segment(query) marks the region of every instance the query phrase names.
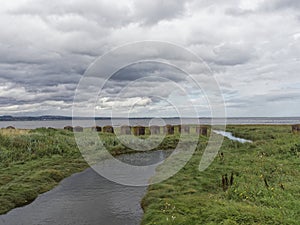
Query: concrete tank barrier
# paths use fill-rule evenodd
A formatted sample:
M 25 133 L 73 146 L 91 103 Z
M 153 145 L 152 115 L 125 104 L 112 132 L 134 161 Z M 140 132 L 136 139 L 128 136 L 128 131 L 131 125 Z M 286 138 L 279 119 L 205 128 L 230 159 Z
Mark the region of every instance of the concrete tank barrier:
M 8 126 L 8 127 L 5 128 L 7 129 L 14 129 L 16 128 L 12 126 Z
M 104 126 L 103 128 L 103 132 L 108 133 L 114 133 L 114 128 L 111 126 Z
M 73 132 L 83 132 L 83 127 L 79 126 L 75 126 L 73 130 L 75 131 Z
M 207 136 L 208 134 L 208 127 L 206 126 L 197 126 L 196 129 L 196 133 L 200 135 Z
M 102 130 L 103 129 L 99 126 L 95 126 L 91 128 L 91 130 L 97 132 L 101 132 Z
M 73 127 L 71 126 L 66 126 L 65 125 L 64 130 L 73 131 Z
M 121 135 L 130 135 L 131 133 L 131 126 L 123 125 L 123 127 L 122 125 L 120 129 Z
M 174 134 L 174 126 L 172 125 L 166 125 L 164 128 L 164 133 L 168 135 L 170 135 Z
M 300 132 L 300 124 L 294 124 L 296 125 L 292 125 L 292 131 L 293 133 L 297 133 Z
M 188 134 L 190 133 L 190 126 L 188 125 L 179 125 L 179 131 L 180 129 L 179 133 Z
M 141 126 L 136 126 L 134 127 L 133 128 L 133 134 L 136 136 L 145 135 L 145 127 Z
M 154 135 L 160 134 L 160 126 L 152 125 L 154 126 L 150 126 L 150 127 L 149 130 L 150 128 L 150 132 L 153 136 Z

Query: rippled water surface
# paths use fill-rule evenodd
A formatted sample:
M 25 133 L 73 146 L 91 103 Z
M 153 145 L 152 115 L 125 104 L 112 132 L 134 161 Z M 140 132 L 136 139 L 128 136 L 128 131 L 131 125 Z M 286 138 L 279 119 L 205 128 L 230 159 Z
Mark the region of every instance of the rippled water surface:
M 26 206 L 12 210 L 8 214 L 0 216 L 0 225 L 52 225 L 56 224 L 61 225 L 134 225 L 140 223 L 143 212 L 140 206 L 140 202 L 146 191 L 146 187 L 133 187 L 117 184 L 102 177 L 89 168 L 89 169 L 65 179 L 54 189 L 46 193 L 41 195 L 32 203 Z M 167 157 L 171 152 L 165 151 L 155 151 L 153 152 L 137 153 L 128 155 L 124 155 L 119 158 L 124 162 L 129 162 L 133 160 L 142 164 L 140 165 L 157 163 L 162 159 Z M 149 178 L 154 175 L 154 171 L 149 171 Z

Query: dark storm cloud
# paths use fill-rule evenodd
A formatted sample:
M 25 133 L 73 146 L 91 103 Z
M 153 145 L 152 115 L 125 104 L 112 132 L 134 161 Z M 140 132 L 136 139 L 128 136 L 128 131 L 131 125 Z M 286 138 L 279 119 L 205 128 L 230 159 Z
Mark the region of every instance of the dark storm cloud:
M 162 77 L 168 80 L 173 80 L 171 81 L 179 82 L 185 80 L 185 76 L 186 76 L 183 71 L 182 71 L 177 68 L 167 64 L 156 62 L 142 62 L 140 63 L 134 64 L 124 68 L 115 73 L 110 79 L 117 81 L 132 81 L 150 76 L 157 76 Z
M 173 82 L 169 80 L 160 79 L 153 77 L 148 78 L 137 80 L 139 81 L 130 82 L 108 81 L 105 85 L 101 91 L 102 97 L 115 97 L 117 96 L 121 98 L 147 97 L 153 98 L 151 97 L 158 95 L 162 97 L 167 98 L 172 91 L 174 87 L 174 82 Z
M 4 69 L 0 69 L 0 74 L 1 78 L 6 80 L 6 82 L 10 82 L 20 84 L 26 86 L 39 88 L 37 87 L 46 87 L 61 84 L 77 84 L 81 76 L 76 70 L 74 71 L 72 70 L 64 72 L 63 69 L 60 71 L 56 68 L 60 65 L 53 65 L 53 67 L 57 66 L 52 71 L 50 66 L 34 66 L 21 63 L 23 64 L 17 64 L 11 65 Z

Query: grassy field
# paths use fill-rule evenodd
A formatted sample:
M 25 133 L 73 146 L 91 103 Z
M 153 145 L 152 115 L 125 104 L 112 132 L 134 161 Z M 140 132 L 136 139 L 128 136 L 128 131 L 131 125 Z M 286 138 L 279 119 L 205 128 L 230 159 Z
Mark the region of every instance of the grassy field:
M 252 140 L 255 142 L 243 144 L 225 139 L 219 154 L 209 168 L 203 172 L 199 172 L 198 167 L 204 149 L 207 143 L 207 137 L 201 137 L 197 150 L 191 160 L 176 175 L 161 183 L 150 186 L 146 195 L 142 201 L 142 206 L 145 213 L 141 224 L 262 224 L 300 224 L 300 134 L 292 134 L 289 126 L 240 126 L 228 126 L 227 130 L 231 132 L 236 136 Z M 41 128 L 33 130 L 12 130 L 0 129 L 0 214 L 6 213 L 10 209 L 30 203 L 40 194 L 51 189 L 64 178 L 74 173 L 79 172 L 88 167 L 76 145 L 73 133 L 68 131 Z M 114 155 L 133 152 L 120 143 L 119 139 L 113 134 L 99 133 L 106 148 Z M 156 149 L 172 149 L 177 145 L 179 137 L 176 133 L 166 137 Z
M 200 224 L 299 224 L 300 218 L 300 134 L 292 134 L 290 126 L 228 126 L 227 130 L 237 136 L 252 140 L 255 142 L 243 144 L 225 139 L 218 156 L 209 168 L 203 172 L 199 172 L 198 167 L 205 144 L 199 146 L 190 162 L 173 177 L 161 183 L 152 185 L 148 188 L 148 192 L 142 201 L 142 205 L 145 212 L 142 224 L 185 224 L 189 225 Z

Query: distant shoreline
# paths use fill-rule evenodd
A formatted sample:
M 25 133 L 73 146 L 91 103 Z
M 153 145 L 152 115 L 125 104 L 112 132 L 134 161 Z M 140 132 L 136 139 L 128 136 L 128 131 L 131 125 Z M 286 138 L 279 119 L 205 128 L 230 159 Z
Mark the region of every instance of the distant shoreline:
M 18 116 L 2 115 L 4 116 L 0 116 L 0 121 L 48 121 L 69 120 L 92 120 L 90 119 L 99 120 L 109 120 L 112 118 L 110 117 L 82 117 L 60 116 L 51 116 L 47 115 L 43 116 Z M 215 118 L 213 119 L 219 120 L 217 119 L 236 120 L 248 120 L 246 119 L 253 120 L 300 120 L 300 117 L 228 117 L 226 118 Z M 212 118 L 210 117 L 200 117 L 196 118 L 192 117 L 162 117 L 162 119 L 200 119 L 211 120 Z M 154 119 L 151 117 L 133 117 L 129 118 L 123 117 L 113 117 L 113 119 L 118 119 L 123 120 L 121 119 L 139 120 L 143 120 Z

